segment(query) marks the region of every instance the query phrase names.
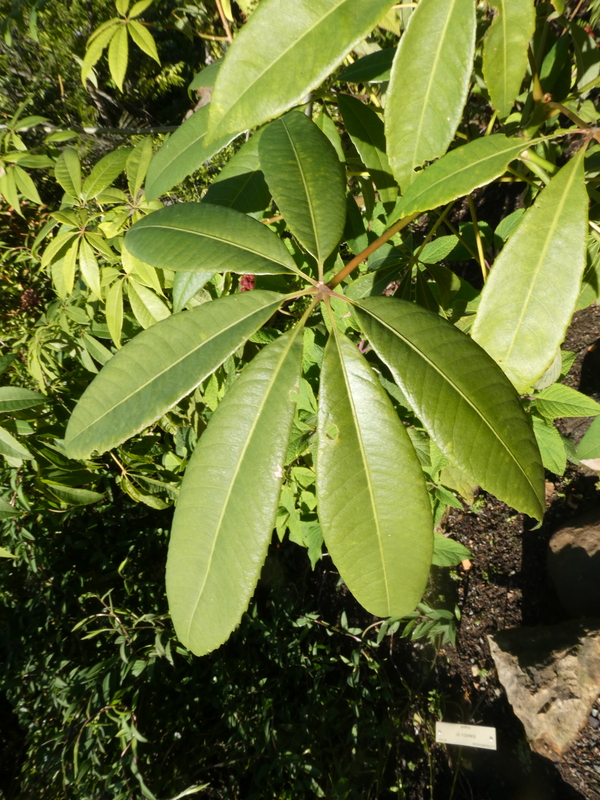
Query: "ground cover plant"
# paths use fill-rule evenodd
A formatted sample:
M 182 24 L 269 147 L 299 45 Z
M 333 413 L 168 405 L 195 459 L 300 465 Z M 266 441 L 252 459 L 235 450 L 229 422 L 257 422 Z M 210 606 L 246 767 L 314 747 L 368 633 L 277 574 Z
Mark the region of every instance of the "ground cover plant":
M 544 513 L 544 468 L 562 475 L 568 460 L 600 458 L 596 425 L 578 449 L 553 426 L 555 417 L 598 415 L 599 404 L 560 383 L 575 357 L 560 348 L 574 311 L 598 300 L 598 151 L 595 98 L 600 66 L 593 28 L 598 10 L 547 3 L 422 0 L 394 7 L 381 0 L 301 3 L 293 17 L 282 0 L 193 8 L 120 2 L 99 7 L 80 57 L 69 120 L 50 120 L 49 109 L 5 104 L 0 183 L 9 222 L 3 247 L 3 277 L 10 302 L 3 321 L 0 451 L 5 457 L 2 554 L 24 560 L 28 547 L 19 543 L 20 514 L 84 514 L 81 507 L 113 502 L 115 488 L 160 514 L 177 505 L 168 544 L 167 589 L 170 616 L 184 653 L 206 654 L 225 643 L 250 605 L 271 543 L 305 548 L 313 569 L 325 551 L 358 602 L 388 629 L 452 643 L 457 615 L 422 603 L 432 564 L 453 566 L 470 554 L 463 546 L 433 531 L 449 507 L 472 503 L 476 485 L 539 521 Z M 203 38 L 205 64 L 190 84 L 199 106 L 166 140 L 138 118 L 121 116 L 118 148 L 105 144 L 116 128 L 99 101 L 105 83 L 122 107 L 144 89 L 144 120 L 157 110 L 152 79 L 164 97 L 199 60 L 192 46 L 189 63 L 164 65 L 175 35 L 188 42 Z M 6 48 L 31 44 L 38 21 L 29 5 L 17 5 L 4 20 Z M 110 700 L 137 774 L 137 723 Z M 130 619 L 146 621 L 161 640 L 166 608 L 154 597 Z M 93 733 L 85 769 L 76 751 L 72 783 L 96 771 Z M 124 661 L 137 679 L 143 668 L 131 653 Z M 84 128 L 93 113 L 106 130 Z M 502 206 L 486 215 L 486 194 Z M 153 658 L 167 658 L 157 642 Z

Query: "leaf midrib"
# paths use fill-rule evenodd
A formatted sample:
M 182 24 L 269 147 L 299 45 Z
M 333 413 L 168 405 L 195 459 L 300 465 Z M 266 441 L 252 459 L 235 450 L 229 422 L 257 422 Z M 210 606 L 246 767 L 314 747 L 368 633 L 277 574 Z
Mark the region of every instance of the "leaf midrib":
M 252 424 L 228 487 L 226 497 L 222 505 L 221 512 L 216 526 L 212 544 L 202 584 L 192 611 L 187 629 L 187 641 L 189 642 L 193 622 L 211 571 L 211 566 L 224 517 L 246 454 L 267 401 L 271 396 L 272 389 L 279 375 L 283 364 L 287 358 L 299 332 L 303 329 L 299 324 L 294 331 L 287 346 L 282 353 L 277 363 L 276 369 L 273 370 L 267 385 L 267 389 L 264 393 L 263 399 L 257 408 Z
M 79 431 L 72 441 L 73 443 L 90 428 L 97 424 L 106 416 L 114 411 L 137 394 L 142 391 L 149 385 L 160 378 L 165 374 L 179 365 L 180 363 L 219 336 L 235 327 L 236 325 L 245 321 L 255 314 L 268 308 L 272 305 L 274 306 L 280 304 L 283 300 L 278 300 L 261 307 L 256 308 L 244 316 L 238 318 L 232 323 L 201 342 L 197 346 L 175 361 L 170 363 L 168 367 L 162 370 L 121 400 Z M 194 387 L 184 392 L 172 405 L 174 405 L 180 400 L 192 391 Z M 210 371 L 200 380 L 203 380 L 215 370 Z M 240 346 L 238 342 L 231 352 L 233 352 Z M 141 426 L 140 430 L 151 422 L 151 421 Z
M 399 338 L 441 376 L 444 380 L 477 415 L 500 443 L 505 451 L 518 468 L 531 488 L 533 495 L 539 503 L 536 490 L 530 478 L 520 463 L 506 444 L 500 435 L 488 421 L 484 415 L 470 399 L 439 367 L 414 344 L 400 332 L 364 306 L 358 305 L 361 309 L 369 314 L 383 326 Z
M 187 228 L 183 228 L 176 225 L 159 225 L 155 223 L 151 224 L 146 224 L 137 229 L 138 232 L 145 230 L 157 229 L 169 231 L 178 231 L 195 236 L 204 237 L 230 246 L 236 248 L 240 251 L 250 253 L 282 266 L 291 271 L 294 271 L 288 264 L 253 248 L 241 245 L 233 241 L 211 234 L 200 231 L 195 231 Z M 216 204 L 212 207 L 218 207 Z
M 348 399 L 351 407 L 356 435 L 360 450 L 371 503 L 373 519 L 375 523 L 376 533 L 385 589 L 388 614 L 391 605 L 386 564 L 382 542 L 382 536 L 375 498 L 373 483 L 370 472 L 358 416 L 354 400 L 351 389 L 351 385 L 339 341 L 339 334 L 336 323 L 331 318 L 332 328 L 334 333 L 340 364 L 344 378 Z
M 309 210 L 313 230 L 313 234 L 315 245 L 317 252 L 312 254 L 316 257 L 319 264 L 322 263 L 321 256 L 321 249 L 319 245 L 318 232 L 318 228 L 314 212 L 310 194 L 306 178 L 296 146 L 284 119 L 281 121 L 287 136 L 294 155 L 301 178 L 306 198 L 306 202 Z

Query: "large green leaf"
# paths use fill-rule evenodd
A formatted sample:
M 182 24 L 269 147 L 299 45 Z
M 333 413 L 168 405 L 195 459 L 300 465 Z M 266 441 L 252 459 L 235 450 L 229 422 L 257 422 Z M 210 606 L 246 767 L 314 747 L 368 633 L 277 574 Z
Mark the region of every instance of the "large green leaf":
M 22 388 L 10 386 L 0 387 L 0 412 L 17 411 L 38 405 L 47 401 L 47 398 L 38 393 Z
M 381 200 L 384 204 L 393 202 L 397 196 L 398 188 L 392 175 L 387 155 L 383 119 L 371 108 L 352 96 L 339 93 L 337 97 L 339 109 L 343 118 L 346 130 L 357 150 L 379 192 Z
M 264 210 L 269 204 L 271 197 L 270 192 L 265 182 L 260 163 L 258 149 L 259 140 L 263 129 L 261 129 L 248 140 L 225 166 L 211 184 L 203 198 L 203 202 L 230 207 L 244 213 L 251 213 Z
M 320 85 L 328 75 L 359 42 L 364 39 L 390 7 L 389 0 L 296 0 L 292 14 L 289 4 L 276 0 L 262 0 L 229 49 L 217 77 L 212 97 L 208 135 L 209 139 L 257 126 L 300 103 L 310 91 Z
M 198 443 L 186 471 L 175 513 L 167 563 L 167 592 L 171 614 L 178 637 L 195 654 L 202 655 L 220 646 L 238 624 L 256 586 L 275 524 L 284 466 L 300 377 L 302 350 L 302 328 L 298 327 L 266 347 L 242 373 L 218 407 Z
M 487 32 L 483 48 L 483 73 L 492 103 L 501 118 L 505 118 L 510 113 L 515 99 L 520 93 L 521 85 L 526 72 L 528 60 L 527 47 L 535 29 L 535 12 L 533 0 L 492 0 L 492 5 L 496 7 L 498 13 Z
M 147 173 L 145 194 L 148 199 L 153 199 L 166 192 L 189 175 L 197 170 L 216 153 L 228 144 L 239 131 L 206 143 L 206 133 L 209 110 L 209 105 L 202 107 L 186 120 L 169 138 L 152 159 Z
M 76 407 L 67 427 L 64 445 L 70 458 L 86 458 L 94 449 L 103 452 L 119 444 L 152 423 L 196 387 L 209 375 L 272 315 L 282 302 L 284 296 L 271 292 L 258 290 L 224 297 L 163 320 L 134 338 L 110 360 L 84 393 Z
M 499 134 L 495 134 L 487 137 L 482 137 L 451 151 L 419 173 L 407 191 L 398 201 L 389 219 L 389 225 L 404 216 L 429 210 L 444 205 L 458 197 L 468 194 L 478 187 L 489 183 L 504 173 L 510 162 L 519 156 L 533 142 L 526 142 Z
M 472 66 L 475 42 L 475 3 L 471 0 L 420 0 L 418 7 L 412 16 L 407 30 L 401 39 L 393 65 L 387 98 L 385 126 L 390 164 L 404 194 L 414 179 L 414 169 L 444 153 L 453 138 L 459 123 L 467 95 Z
M 318 411 L 317 490 L 319 517 L 327 549 L 346 584 L 356 598 L 370 613 L 380 616 L 402 616 L 414 610 L 426 587 L 433 549 L 433 521 L 423 473 L 409 438 L 378 378 L 354 344 L 339 332 L 334 324 L 324 355 Z
M 321 265 L 340 240 L 343 232 L 346 214 L 345 181 L 344 169 L 333 146 L 325 134 L 306 116 L 299 112 L 292 112 L 263 129 L 259 145 L 260 162 L 268 185 L 273 197 L 292 232 Z
M 552 179 L 552 181 L 538 196 L 505 246 L 493 267 L 483 293 L 471 335 L 499 364 L 519 391 L 527 391 L 549 367 L 564 337 L 577 301 L 586 258 L 587 214 L 588 198 L 584 182 L 583 149 Z
M 126 236 L 127 249 L 138 259 L 154 266 L 182 271 L 221 272 L 228 271 L 251 274 L 280 274 L 296 271 L 295 262 L 283 242 L 264 225 L 236 210 L 207 203 L 188 203 L 173 205 L 152 213 L 134 224 Z
M 356 313 L 360 323 L 377 353 L 387 365 L 418 416 L 442 452 L 475 482 L 518 510 L 541 520 L 544 508 L 544 485 L 539 453 L 530 424 L 514 389 L 500 369 L 479 346 L 459 330 L 435 314 L 405 301 L 371 296 L 361 301 Z

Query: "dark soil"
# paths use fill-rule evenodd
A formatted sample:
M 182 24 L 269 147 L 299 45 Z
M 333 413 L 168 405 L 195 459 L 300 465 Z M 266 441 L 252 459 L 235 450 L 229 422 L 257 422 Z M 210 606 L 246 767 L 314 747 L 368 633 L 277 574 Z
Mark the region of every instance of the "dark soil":
M 546 474 L 547 510 L 542 527 L 491 497 L 482 495 L 477 512 L 451 510 L 445 530 L 474 553 L 470 570 L 461 569 L 440 587 L 451 607 L 456 597 L 463 613 L 456 648 L 448 647 L 439 654 L 435 672 L 440 691 L 450 694 L 456 702 L 454 720 L 446 714 L 446 720 L 493 726 L 497 729 L 498 751 L 468 749 L 461 754 L 453 746 L 437 756 L 442 778 L 434 797 L 450 798 L 453 787 L 443 778 L 451 771 L 456 777 L 453 798 L 483 800 L 569 800 L 577 798 L 600 800 L 600 730 L 594 717 L 562 760 L 556 764 L 531 752 L 522 725 L 514 714 L 496 674 L 486 636 L 504 628 L 551 624 L 566 619 L 546 573 L 546 550 L 551 534 L 564 522 L 600 505 L 596 473 L 570 465 L 564 477 Z M 600 400 L 600 309 L 594 305 L 576 314 L 563 348 L 578 353 L 566 383 Z M 561 420 L 560 429 L 578 442 L 591 420 Z

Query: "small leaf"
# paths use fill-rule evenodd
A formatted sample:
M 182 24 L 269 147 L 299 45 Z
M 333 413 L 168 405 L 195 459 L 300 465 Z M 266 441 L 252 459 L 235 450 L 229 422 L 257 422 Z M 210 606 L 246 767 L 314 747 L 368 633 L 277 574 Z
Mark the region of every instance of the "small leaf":
M 29 451 L 5 429 L 0 427 L 0 455 L 6 456 L 12 458 L 26 460 L 33 459 L 33 457 Z
M 577 455 L 580 460 L 588 460 L 600 458 L 600 417 L 596 417 L 581 440 L 577 448 Z
M 486 34 L 483 49 L 483 73 L 493 106 L 498 112 L 499 117 L 503 119 L 508 116 L 516 98 L 520 93 L 528 62 L 527 49 L 529 41 L 534 34 L 536 17 L 533 0 L 491 0 L 498 12 Z
M 85 489 L 77 488 L 45 480 L 41 481 L 47 489 L 59 500 L 63 503 L 73 506 L 88 505 L 104 499 L 104 494 Z
M 81 68 L 81 80 L 84 85 L 93 68 L 100 58 L 104 50 L 118 31 L 120 23 L 120 19 L 116 18 L 105 23 L 106 27 L 102 31 L 96 30 L 88 42 L 87 48 Z
M 97 260 L 91 247 L 85 238 L 82 238 L 80 243 L 79 258 L 80 267 L 82 276 L 86 284 L 98 300 L 101 299 L 102 293 L 101 294 L 100 273 Z
M 414 610 L 426 587 L 431 560 L 433 523 L 423 472 L 405 429 L 395 412 L 378 379 L 356 347 L 333 326 L 324 354 L 318 416 L 317 490 L 319 517 L 327 549 L 346 584 L 356 598 L 369 612 L 378 616 L 401 616 Z
M 156 61 L 160 65 L 160 59 L 156 48 L 156 44 L 152 35 L 147 28 L 137 21 L 133 20 L 127 23 L 127 27 L 128 31 L 136 45 L 144 52 Z
M 214 273 L 194 272 L 183 272 L 177 271 L 174 276 L 172 293 L 173 299 L 173 313 L 178 313 L 184 309 L 187 304 L 194 296 L 206 283 L 210 281 Z
M 377 353 L 388 366 L 418 417 L 443 453 L 474 482 L 515 508 L 539 519 L 543 516 L 544 502 L 543 472 L 538 450 L 529 421 L 512 386 L 493 360 L 467 336 L 437 315 L 405 301 L 379 297 L 362 299 L 356 311 L 359 322 Z
M 164 302 L 153 292 L 145 286 L 131 279 L 128 282 L 128 296 L 134 315 L 144 330 L 149 328 L 157 322 L 170 316 L 170 311 Z
M 10 386 L 0 387 L 0 412 L 16 411 L 32 407 L 47 402 L 47 398 L 42 395 L 23 388 Z
M 4 197 L 9 206 L 11 206 L 19 215 L 23 216 L 20 206 L 15 178 L 14 167 L 11 167 L 2 174 L 0 176 L 0 192 Z
M 173 523 L 167 563 L 167 591 L 170 611 L 177 634 L 184 645 L 197 655 L 208 653 L 221 645 L 238 624 L 252 596 L 266 556 L 278 509 L 284 460 L 288 444 L 300 377 L 302 353 L 302 328 L 298 326 L 265 348 L 244 370 L 215 411 L 191 458 L 182 485 Z
M 415 176 L 413 171 L 425 162 L 441 156 L 451 142 L 460 121 L 468 90 L 474 54 L 476 21 L 475 4 L 470 0 L 449 0 L 441 4 L 436 0 L 420 0 L 407 29 L 401 38 L 392 69 L 386 104 L 385 127 L 390 165 L 403 193 L 409 188 Z
M 566 467 L 566 453 L 564 444 L 560 434 L 553 424 L 533 414 L 532 417 L 533 428 L 540 451 L 544 468 L 558 475 L 563 475 Z
M 345 187 L 345 174 L 336 152 L 328 139 L 306 115 L 298 112 L 293 112 L 270 124 L 262 133 L 259 144 L 260 162 L 269 188 L 291 231 L 321 265 L 340 240 L 343 232 L 346 212 Z
M 16 556 L 9 552 L 6 548 L 0 547 L 0 558 L 16 558 Z
M 80 198 L 81 190 L 81 170 L 79 158 L 76 151 L 72 148 L 67 148 L 61 152 L 56 162 L 55 169 L 55 178 L 68 195 L 76 199 Z
M 42 202 L 36 187 L 33 181 L 27 172 L 17 165 L 16 164 L 13 168 L 16 186 L 23 196 L 34 203 L 41 204 Z
M 206 144 L 206 128 L 210 105 L 202 107 L 186 120 L 155 154 L 149 166 L 146 181 L 146 197 L 151 200 L 166 192 L 198 169 L 216 153 L 228 144 L 239 132 L 225 136 Z
M 138 196 L 139 192 L 144 182 L 148 168 L 152 158 L 152 137 L 147 136 L 142 138 L 130 152 L 127 159 L 126 166 L 127 180 L 130 193 L 134 201 Z
M 133 19 L 139 16 L 152 4 L 153 0 L 138 0 L 131 8 L 127 15 L 129 19 Z
M 379 115 L 368 106 L 350 95 L 338 94 L 338 105 L 348 133 L 379 192 L 381 201 L 385 204 L 394 202 L 398 193 L 398 188 L 392 176 L 388 158 L 385 151 L 386 145 L 383 122 Z
M 600 415 L 600 405 L 594 399 L 583 394 L 570 387 L 560 384 L 555 384 L 545 389 L 535 396 L 535 407 L 542 415 L 551 419 L 567 417 L 583 417 Z
M 292 257 L 283 242 L 263 224 L 235 210 L 206 203 L 186 203 L 168 206 L 142 219 L 133 225 L 125 239 L 128 250 L 137 258 L 154 266 L 181 271 L 223 272 L 228 271 L 251 274 L 283 274 L 297 271 Z
M 123 171 L 129 155 L 131 152 L 131 148 L 122 148 L 113 151 L 101 158 L 95 165 L 90 174 L 85 180 L 83 184 L 82 197 L 87 200 L 97 197 L 97 195 L 108 187 Z
M 396 48 L 387 48 L 364 56 L 345 68 L 340 74 L 338 80 L 350 83 L 363 83 L 388 81 L 390 77 L 393 60 L 396 54 Z
M 597 78 L 600 74 L 600 54 L 595 37 L 589 33 L 584 27 L 572 21 L 569 26 L 574 46 L 577 68 L 577 87 L 581 88 Z
M 106 298 L 106 321 L 111 337 L 117 348 L 121 348 L 121 335 L 123 320 L 123 280 L 117 279 L 108 290 Z
M 129 6 L 131 0 L 115 0 L 115 5 L 118 13 L 122 16 L 126 16 Z
M 117 27 L 115 34 L 111 39 L 108 50 L 108 60 L 110 72 L 112 77 L 120 91 L 123 91 L 123 84 L 127 68 L 128 60 L 128 43 L 127 26 L 123 24 Z
M 258 126 L 302 102 L 306 95 L 320 84 L 355 46 L 366 37 L 390 7 L 390 0 L 319 0 L 301 5 L 301 13 L 290 14 L 288 5 L 277 0 L 262 0 L 247 24 L 243 27 L 228 50 L 214 87 L 208 134 L 209 139 Z
M 499 364 L 519 391 L 526 392 L 537 381 L 550 365 L 563 340 L 574 310 L 586 261 L 587 212 L 588 198 L 584 183 L 583 148 L 559 172 L 539 195 L 497 258 L 484 288 L 472 332 L 473 337 Z
M 434 533 L 433 555 L 432 562 L 435 566 L 442 567 L 448 567 L 457 565 L 466 559 L 471 559 L 473 554 L 463 545 L 455 540 L 437 533 Z
M 0 520 L 2 520 L 17 516 L 19 516 L 21 512 L 19 508 L 16 508 L 8 503 L 4 500 L 0 498 Z
M 110 360 L 84 393 L 70 419 L 65 438 L 65 447 L 70 458 L 86 458 L 94 449 L 103 452 L 121 443 L 154 422 L 194 389 L 247 340 L 250 335 L 269 319 L 285 297 L 271 292 L 256 290 L 251 292 L 224 297 L 162 321 L 134 338 Z M 121 291 L 120 281 L 114 285 Z

